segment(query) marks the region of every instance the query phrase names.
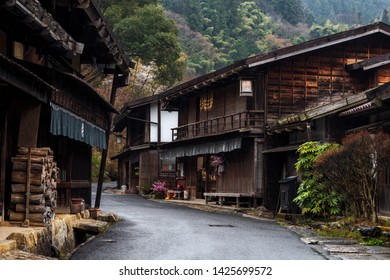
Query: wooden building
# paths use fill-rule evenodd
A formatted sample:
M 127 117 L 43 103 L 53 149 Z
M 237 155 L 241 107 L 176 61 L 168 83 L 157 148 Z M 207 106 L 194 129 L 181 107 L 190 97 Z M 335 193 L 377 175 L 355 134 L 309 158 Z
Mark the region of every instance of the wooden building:
M 295 175 L 294 164 L 298 145 L 310 139 L 340 139 L 346 132 L 343 126 L 336 122 L 330 122 L 325 118 L 308 116 L 312 109 L 323 106 L 330 108 L 343 104 L 345 110 L 368 102 L 364 97 L 370 92 L 375 92 L 375 88 L 390 81 L 390 27 L 382 22 L 369 25 L 245 59 L 217 71 L 176 86 L 159 95 L 161 110 L 178 111 L 178 126 L 172 129 L 172 142 L 159 144 L 159 164 L 176 162 L 176 182 L 197 189 L 196 197 L 213 196 L 229 199 L 245 197 L 253 202 L 257 202 L 275 211 L 279 193 L 280 180 Z M 327 132 L 330 125 L 334 126 L 332 136 Z
M 285 173 L 294 174 L 294 164 L 296 156 L 295 152 L 299 144 L 308 141 L 333 142 L 339 143 L 345 135 L 362 130 L 375 131 L 380 130 L 390 134 L 390 113 L 388 109 L 390 102 L 390 81 L 383 84 L 378 82 L 378 86 L 368 89 L 344 99 L 314 108 L 305 111 L 297 114 L 293 114 L 277 120 L 267 128 L 267 134 L 274 139 L 279 146 L 270 149 L 264 152 L 272 161 L 276 159 L 285 166 L 279 168 L 284 169 Z M 390 167 L 387 167 L 384 175 L 380 178 L 378 188 L 378 213 L 382 215 L 390 215 L 390 185 L 389 183 Z M 386 63 L 387 58 L 381 59 L 381 63 Z M 370 60 L 365 60 L 365 63 Z
M 38 1 L 10 0 L 0 2 L 0 83 L 1 89 L 0 104 L 0 215 L 4 220 L 9 218 L 11 183 L 12 159 L 17 153 L 19 147 L 49 147 L 53 152 L 54 160 L 58 163 L 60 181 L 57 186 L 57 200 L 59 205 L 69 206 L 70 199 L 74 197 L 83 198 L 89 206 L 91 202 L 91 147 L 106 149 L 106 133 L 110 128 L 108 122 L 111 113 L 116 113 L 115 108 L 101 97 L 84 78 L 81 73 L 81 67 L 86 64 L 111 74 L 116 73 L 115 86 L 125 85 L 128 78 L 130 62 L 119 45 L 94 1 L 74 0 L 58 1 L 44 0 Z
M 159 161 L 161 144 L 172 142 L 172 134 L 171 129 L 178 126 L 178 115 L 177 111 L 162 110 L 158 94 L 153 96 L 139 99 L 125 104 L 120 114 L 114 120 L 114 132 L 121 133 L 124 129 L 126 132 L 126 144 L 122 152 L 113 158 L 118 159 L 120 179 L 120 183 L 127 186 L 130 191 L 134 192 L 138 191 L 138 187 L 145 191 L 149 190 L 154 181 L 163 180 L 173 187 L 175 180 L 175 160 L 171 161 L 170 164 L 165 163 L 163 164 Z

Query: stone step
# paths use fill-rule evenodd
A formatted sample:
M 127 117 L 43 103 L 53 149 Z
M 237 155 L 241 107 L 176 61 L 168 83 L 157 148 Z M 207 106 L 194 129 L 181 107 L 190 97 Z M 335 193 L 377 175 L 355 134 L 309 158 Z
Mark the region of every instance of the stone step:
M 76 221 L 75 221 L 73 225 L 73 228 L 77 230 L 81 230 L 93 234 L 93 233 L 98 234 L 102 232 L 108 227 L 108 223 L 107 222 L 90 219 L 84 219 Z

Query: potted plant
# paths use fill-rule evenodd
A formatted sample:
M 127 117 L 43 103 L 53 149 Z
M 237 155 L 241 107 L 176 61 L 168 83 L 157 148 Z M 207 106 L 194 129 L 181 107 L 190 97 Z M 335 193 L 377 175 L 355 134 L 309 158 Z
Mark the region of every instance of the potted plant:
M 167 188 L 165 186 L 166 183 L 165 182 L 158 181 L 154 182 L 151 189 L 155 199 L 161 199 L 165 198 L 165 195 L 167 191 Z

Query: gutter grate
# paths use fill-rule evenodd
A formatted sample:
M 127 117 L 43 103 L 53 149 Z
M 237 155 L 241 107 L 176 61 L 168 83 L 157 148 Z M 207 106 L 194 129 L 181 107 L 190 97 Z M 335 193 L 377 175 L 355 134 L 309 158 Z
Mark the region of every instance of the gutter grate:
M 217 224 L 211 225 L 213 224 L 209 225 L 209 227 L 231 227 L 229 228 L 235 227 L 233 225 L 229 225 Z
M 104 240 L 100 240 L 100 242 L 107 243 L 116 243 L 117 241 L 116 240 L 108 239 L 102 239 Z

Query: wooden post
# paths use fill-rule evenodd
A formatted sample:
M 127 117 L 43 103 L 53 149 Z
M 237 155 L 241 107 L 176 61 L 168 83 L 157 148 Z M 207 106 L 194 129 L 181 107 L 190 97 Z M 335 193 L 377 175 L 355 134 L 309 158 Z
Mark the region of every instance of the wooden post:
M 25 206 L 25 219 L 23 223 L 22 224 L 23 227 L 28 227 L 29 225 L 29 212 L 30 194 L 30 184 L 31 166 L 31 149 L 29 146 L 28 151 L 28 155 L 26 173 L 27 173 L 26 180 L 26 199 Z
M 9 146 L 7 139 L 10 135 L 9 130 L 9 110 L 7 107 L 0 115 L 0 121 L 4 116 L 4 121 L 0 125 L 0 130 L 1 128 L 0 135 L 0 222 L 4 221 L 5 211 L 5 200 L 4 202 L 6 179 L 5 181 L 7 169 L 7 154 Z M 3 106 L 2 109 L 3 111 Z
M 99 172 L 97 188 L 95 202 L 95 208 L 99 208 L 100 206 L 101 196 L 103 184 L 104 177 L 104 173 L 109 145 L 110 132 L 112 121 L 112 117 L 113 117 L 111 113 L 109 113 L 108 124 L 106 134 L 106 145 L 107 143 L 106 149 L 103 150 L 102 153 Z M 118 77 L 118 73 L 115 73 L 113 77 L 110 100 L 110 103 L 113 107 L 115 104 L 116 94 L 118 86 L 117 83 Z
M 160 180 L 161 166 L 161 153 L 160 149 L 161 139 L 161 102 L 162 101 L 158 100 L 157 107 L 158 120 L 156 121 L 158 122 L 157 127 L 158 132 L 157 147 L 158 167 L 157 175 Z

